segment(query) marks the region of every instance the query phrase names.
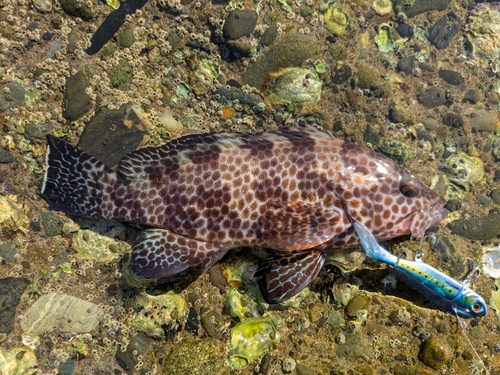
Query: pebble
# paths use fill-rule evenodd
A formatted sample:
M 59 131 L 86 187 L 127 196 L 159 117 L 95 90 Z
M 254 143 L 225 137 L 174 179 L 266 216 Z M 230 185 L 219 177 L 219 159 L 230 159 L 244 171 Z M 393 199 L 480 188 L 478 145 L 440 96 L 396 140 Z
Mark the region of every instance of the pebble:
M 87 124 L 80 138 L 78 145 L 79 148 L 96 157 L 110 167 L 115 166 L 124 155 L 137 149 L 144 140 L 147 135 L 147 128 L 144 122 L 142 112 L 132 104 L 124 104 L 118 109 L 110 109 L 106 107 L 101 107 Z
M 211 310 L 202 315 L 201 320 L 201 324 L 207 335 L 211 337 L 219 337 L 220 335 L 219 331 L 217 330 L 218 326 L 222 320 L 221 316 L 220 315 L 217 311 Z
M 33 6 L 35 10 L 41 13 L 47 13 L 52 11 L 52 1 L 50 0 L 32 0 Z
M 492 210 L 488 215 L 469 219 L 458 219 L 447 225 L 453 233 L 465 238 L 483 241 L 493 239 L 500 235 L 500 212 L 498 211 Z
M 153 339 L 140 334 L 130 336 L 130 341 L 125 351 L 122 351 L 121 346 L 118 346 L 115 356 L 117 362 L 120 367 L 128 373 L 135 373 L 135 366 L 138 364 L 139 360 L 138 356 L 145 356 L 151 349 L 154 341 Z
M 444 91 L 439 89 L 428 89 L 420 94 L 418 98 L 421 104 L 426 107 L 429 108 L 433 108 L 437 107 L 446 103 L 446 96 Z
M 50 237 L 52 237 L 61 234 L 63 224 L 68 221 L 68 220 L 61 217 L 57 215 L 52 211 L 47 211 L 42 213 L 42 224 L 45 230 L 45 234 Z
M 464 121 L 461 115 L 453 113 L 448 113 L 444 116 L 443 121 L 443 123 L 454 128 L 459 128 L 463 127 L 464 123 Z
M 368 309 L 370 302 L 370 301 L 365 295 L 361 294 L 356 294 L 349 303 L 346 307 L 345 310 L 346 315 L 351 318 L 356 318 L 360 315 L 359 314 Z
M 134 31 L 134 27 L 130 25 L 125 27 L 124 27 L 122 31 L 119 35 L 117 39 L 117 44 L 122 48 L 130 48 L 133 44 L 135 42 Z
M 12 154 L 3 148 L 0 147 L 0 163 L 4 164 L 7 163 L 12 163 L 14 160 L 14 158 Z
M 252 10 L 232 10 L 228 15 L 224 23 L 223 30 L 223 35 L 226 40 L 235 40 L 241 38 L 241 37 L 250 35 L 254 30 L 256 26 L 258 16 L 256 12 Z
M 22 295 L 29 284 L 29 280 L 25 278 L 21 278 L 7 277 L 9 278 L 0 279 L 0 290 L 3 290 L 0 294 L 0 333 L 8 335 L 13 331 L 14 327 L 16 310 Z
M 68 13 L 73 16 L 80 17 L 85 20 L 89 20 L 95 17 L 92 8 L 86 5 L 85 1 L 81 0 L 59 0 L 59 2 L 64 11 Z
M 41 296 L 28 310 L 21 319 L 20 325 L 23 332 L 35 335 L 39 335 L 45 332 L 51 332 L 56 331 L 62 333 L 70 332 L 79 333 L 86 333 L 90 332 L 96 328 L 104 314 L 103 310 L 95 304 L 69 295 L 50 293 Z
M 66 79 L 66 88 L 63 100 L 63 111 L 62 113 L 63 117 L 69 121 L 74 121 L 82 117 L 92 109 L 93 104 L 90 96 L 86 93 L 86 89 L 88 86 L 88 82 L 85 74 L 81 71 L 80 71 Z
M 222 96 L 230 101 L 237 100 L 239 101 L 239 103 L 248 105 L 252 107 L 258 106 L 261 101 L 249 94 L 243 93 L 242 91 L 235 89 L 227 89 L 223 87 L 219 87 L 215 93 Z
M 441 11 L 447 8 L 451 1 L 452 0 L 444 0 L 422 1 L 415 1 L 411 2 L 412 6 L 408 6 L 408 0 L 394 0 L 393 5 L 394 10 L 395 14 L 404 13 L 409 18 L 413 17 L 421 13 L 422 13 L 434 10 Z
M 273 25 L 266 29 L 262 36 L 260 40 L 260 44 L 263 46 L 268 46 L 272 44 L 274 42 L 278 35 L 278 29 L 276 25 Z
M 429 28 L 428 32 L 429 32 L 428 38 L 431 43 L 438 49 L 444 49 L 448 46 L 451 41 L 458 33 L 461 29 L 462 23 L 460 18 L 453 12 L 450 12 L 444 16 L 437 21 L 433 26 Z M 424 0 L 418 3 L 426 3 Z
M 496 188 L 492 190 L 491 191 L 490 195 L 492 199 L 496 204 L 500 204 L 500 188 Z
M 356 75 L 354 79 L 358 87 L 362 89 L 368 89 L 374 92 L 377 97 L 390 97 L 392 94 L 392 90 L 389 82 L 381 78 L 382 74 L 371 66 L 367 64 L 361 64 L 358 68 Z
M 195 308 L 191 307 L 188 314 L 187 320 L 185 324 L 184 329 L 188 332 L 194 335 L 198 335 L 199 325 L 200 325 L 200 321 L 198 313 Z
M 468 102 L 472 104 L 476 104 L 479 100 L 479 94 L 478 90 L 472 89 L 466 92 L 463 99 L 464 102 Z
M 477 110 L 471 114 L 469 121 L 469 127 L 479 130 L 477 131 L 491 132 L 495 131 L 498 123 L 498 118 L 495 111 Z
M 398 71 L 405 73 L 406 75 L 410 75 L 412 74 L 415 58 L 414 54 L 403 58 L 399 60 L 398 65 L 397 67 Z
M 282 362 L 282 370 L 284 374 L 289 374 L 293 372 L 296 368 L 296 362 L 294 359 L 290 358 L 284 358 Z
M 108 74 L 109 81 L 112 87 L 120 90 L 124 90 L 124 91 L 129 89 L 133 79 L 133 69 L 127 59 L 123 58 L 119 60 L 118 65 L 112 67 Z
M 51 134 L 54 130 L 55 126 L 51 123 L 43 123 L 39 124 L 29 123 L 26 127 L 26 134 L 31 137 L 39 139 L 44 139 L 47 134 Z
M 308 367 L 303 364 L 297 363 L 296 367 L 296 371 L 298 375 L 318 375 L 318 373 L 312 369 Z
M 20 227 L 23 222 L 24 218 L 24 213 L 17 203 L 11 199 L 4 196 L 0 196 L 0 237 L 3 235 L 9 235 Z
M 164 360 L 162 375 L 183 375 L 187 374 L 194 375 L 216 374 L 220 370 L 222 363 L 219 359 L 220 353 L 224 351 L 219 341 L 212 339 L 207 340 L 187 342 L 175 345 L 170 353 Z
M 21 83 L 15 81 L 0 86 L 0 112 L 4 112 L 8 109 L 16 107 L 23 103 L 24 103 L 26 91 L 24 87 Z
M 450 344 L 443 338 L 434 336 L 424 341 L 422 345 L 418 355 L 419 360 L 426 365 L 436 370 L 440 369 L 447 364 L 453 359 L 454 355 L 454 351 Z
M 441 69 L 442 70 L 438 70 L 438 73 L 439 77 L 449 84 L 451 85 L 455 85 L 456 86 L 462 84 L 464 81 L 464 79 L 460 73 L 451 70 L 447 70 Z
M 395 30 L 402 38 L 410 38 L 413 36 L 414 32 L 413 27 L 407 24 L 401 24 L 397 26 Z

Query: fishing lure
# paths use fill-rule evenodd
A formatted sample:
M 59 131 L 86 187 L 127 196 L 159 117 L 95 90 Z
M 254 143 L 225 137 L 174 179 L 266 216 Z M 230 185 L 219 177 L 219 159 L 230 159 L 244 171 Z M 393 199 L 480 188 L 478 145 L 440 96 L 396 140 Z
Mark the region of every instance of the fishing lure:
M 388 264 L 392 273 L 393 273 L 400 279 L 437 305 L 444 311 L 449 312 L 464 318 L 470 318 L 487 315 L 487 308 L 484 299 L 465 284 L 420 261 L 411 261 L 400 258 L 390 253 L 378 244 L 372 233 L 361 223 L 356 221 L 353 225 L 364 249 L 367 256 L 372 259 Z

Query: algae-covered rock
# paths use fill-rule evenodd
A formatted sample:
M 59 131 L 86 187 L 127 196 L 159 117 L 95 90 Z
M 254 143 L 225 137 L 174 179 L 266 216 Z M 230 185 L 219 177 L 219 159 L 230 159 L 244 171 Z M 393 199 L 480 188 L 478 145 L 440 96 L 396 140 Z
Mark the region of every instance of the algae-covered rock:
M 45 332 L 50 332 L 54 331 L 63 332 L 88 333 L 96 328 L 104 314 L 103 310 L 95 304 L 88 302 L 72 296 L 53 293 L 49 293 L 40 297 L 29 309 L 23 317 L 21 321 L 21 327 L 23 332 L 35 335 L 39 335 Z
M 426 340 L 422 344 L 418 356 L 419 360 L 428 366 L 434 368 L 432 369 L 438 370 L 451 361 L 454 356 L 454 352 L 453 348 L 445 339 L 441 337 L 434 336 Z
M 206 340 L 202 341 L 185 342 L 179 345 L 175 345 L 171 353 L 164 359 L 162 375 L 183 375 L 187 374 L 194 375 L 205 375 L 216 374 L 222 366 L 222 362 L 220 359 L 220 354 L 222 350 L 219 340 Z
M 399 163 L 403 163 L 408 160 L 414 155 L 410 147 L 403 143 L 390 138 L 386 138 L 383 142 L 380 148 L 381 152 L 395 160 Z
M 36 357 L 34 351 L 27 347 L 21 346 L 15 346 L 7 350 L 0 348 L 0 374 L 4 375 L 29 375 L 39 373 Z
M 356 85 L 362 89 L 370 90 L 374 92 L 376 96 L 381 97 L 390 97 L 392 94 L 392 90 L 389 82 L 383 79 L 380 72 L 375 69 L 367 64 L 363 64 L 358 67 L 358 70 L 354 78 Z
M 92 230 L 79 229 L 74 236 L 74 246 L 78 253 L 79 257 L 86 259 L 93 259 L 102 262 L 108 262 L 118 257 L 123 251 L 119 251 L 124 247 L 118 242 L 113 237 L 99 234 Z

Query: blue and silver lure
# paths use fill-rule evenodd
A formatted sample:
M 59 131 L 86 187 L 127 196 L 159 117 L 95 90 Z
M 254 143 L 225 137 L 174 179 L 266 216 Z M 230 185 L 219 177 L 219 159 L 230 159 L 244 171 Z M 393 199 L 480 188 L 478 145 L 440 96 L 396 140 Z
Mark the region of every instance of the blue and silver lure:
M 378 244 L 372 233 L 361 222 L 354 222 L 354 227 L 367 256 L 372 259 L 388 264 L 392 273 L 393 273 L 400 279 L 440 307 L 443 311 L 452 313 L 463 318 L 470 318 L 487 315 L 487 308 L 484 299 L 465 284 L 456 280 L 425 263 L 418 261 L 411 261 L 402 259 L 390 253 Z

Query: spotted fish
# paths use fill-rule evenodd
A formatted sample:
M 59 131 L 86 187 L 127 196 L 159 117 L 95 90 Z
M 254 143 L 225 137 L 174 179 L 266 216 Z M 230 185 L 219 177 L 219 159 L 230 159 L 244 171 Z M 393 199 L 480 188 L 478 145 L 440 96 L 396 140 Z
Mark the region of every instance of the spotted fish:
M 391 160 L 371 151 L 343 141 L 324 131 L 308 126 L 254 134 L 225 133 L 190 135 L 176 139 L 160 147 L 140 149 L 124 156 L 115 172 L 94 157 L 51 135 L 47 136 L 46 170 L 40 193 L 49 201 L 49 208 L 85 217 L 132 222 L 148 227 L 138 235 L 131 257 L 131 271 L 137 275 L 148 277 L 173 275 L 195 265 L 207 270 L 231 248 L 243 246 L 258 246 L 273 249 L 273 255 L 261 265 L 256 275 L 262 277 L 270 301 L 278 302 L 293 296 L 315 279 L 329 252 L 360 245 L 350 219 L 362 222 L 379 241 L 407 234 L 420 238 L 428 228 L 446 217 L 445 200 Z

